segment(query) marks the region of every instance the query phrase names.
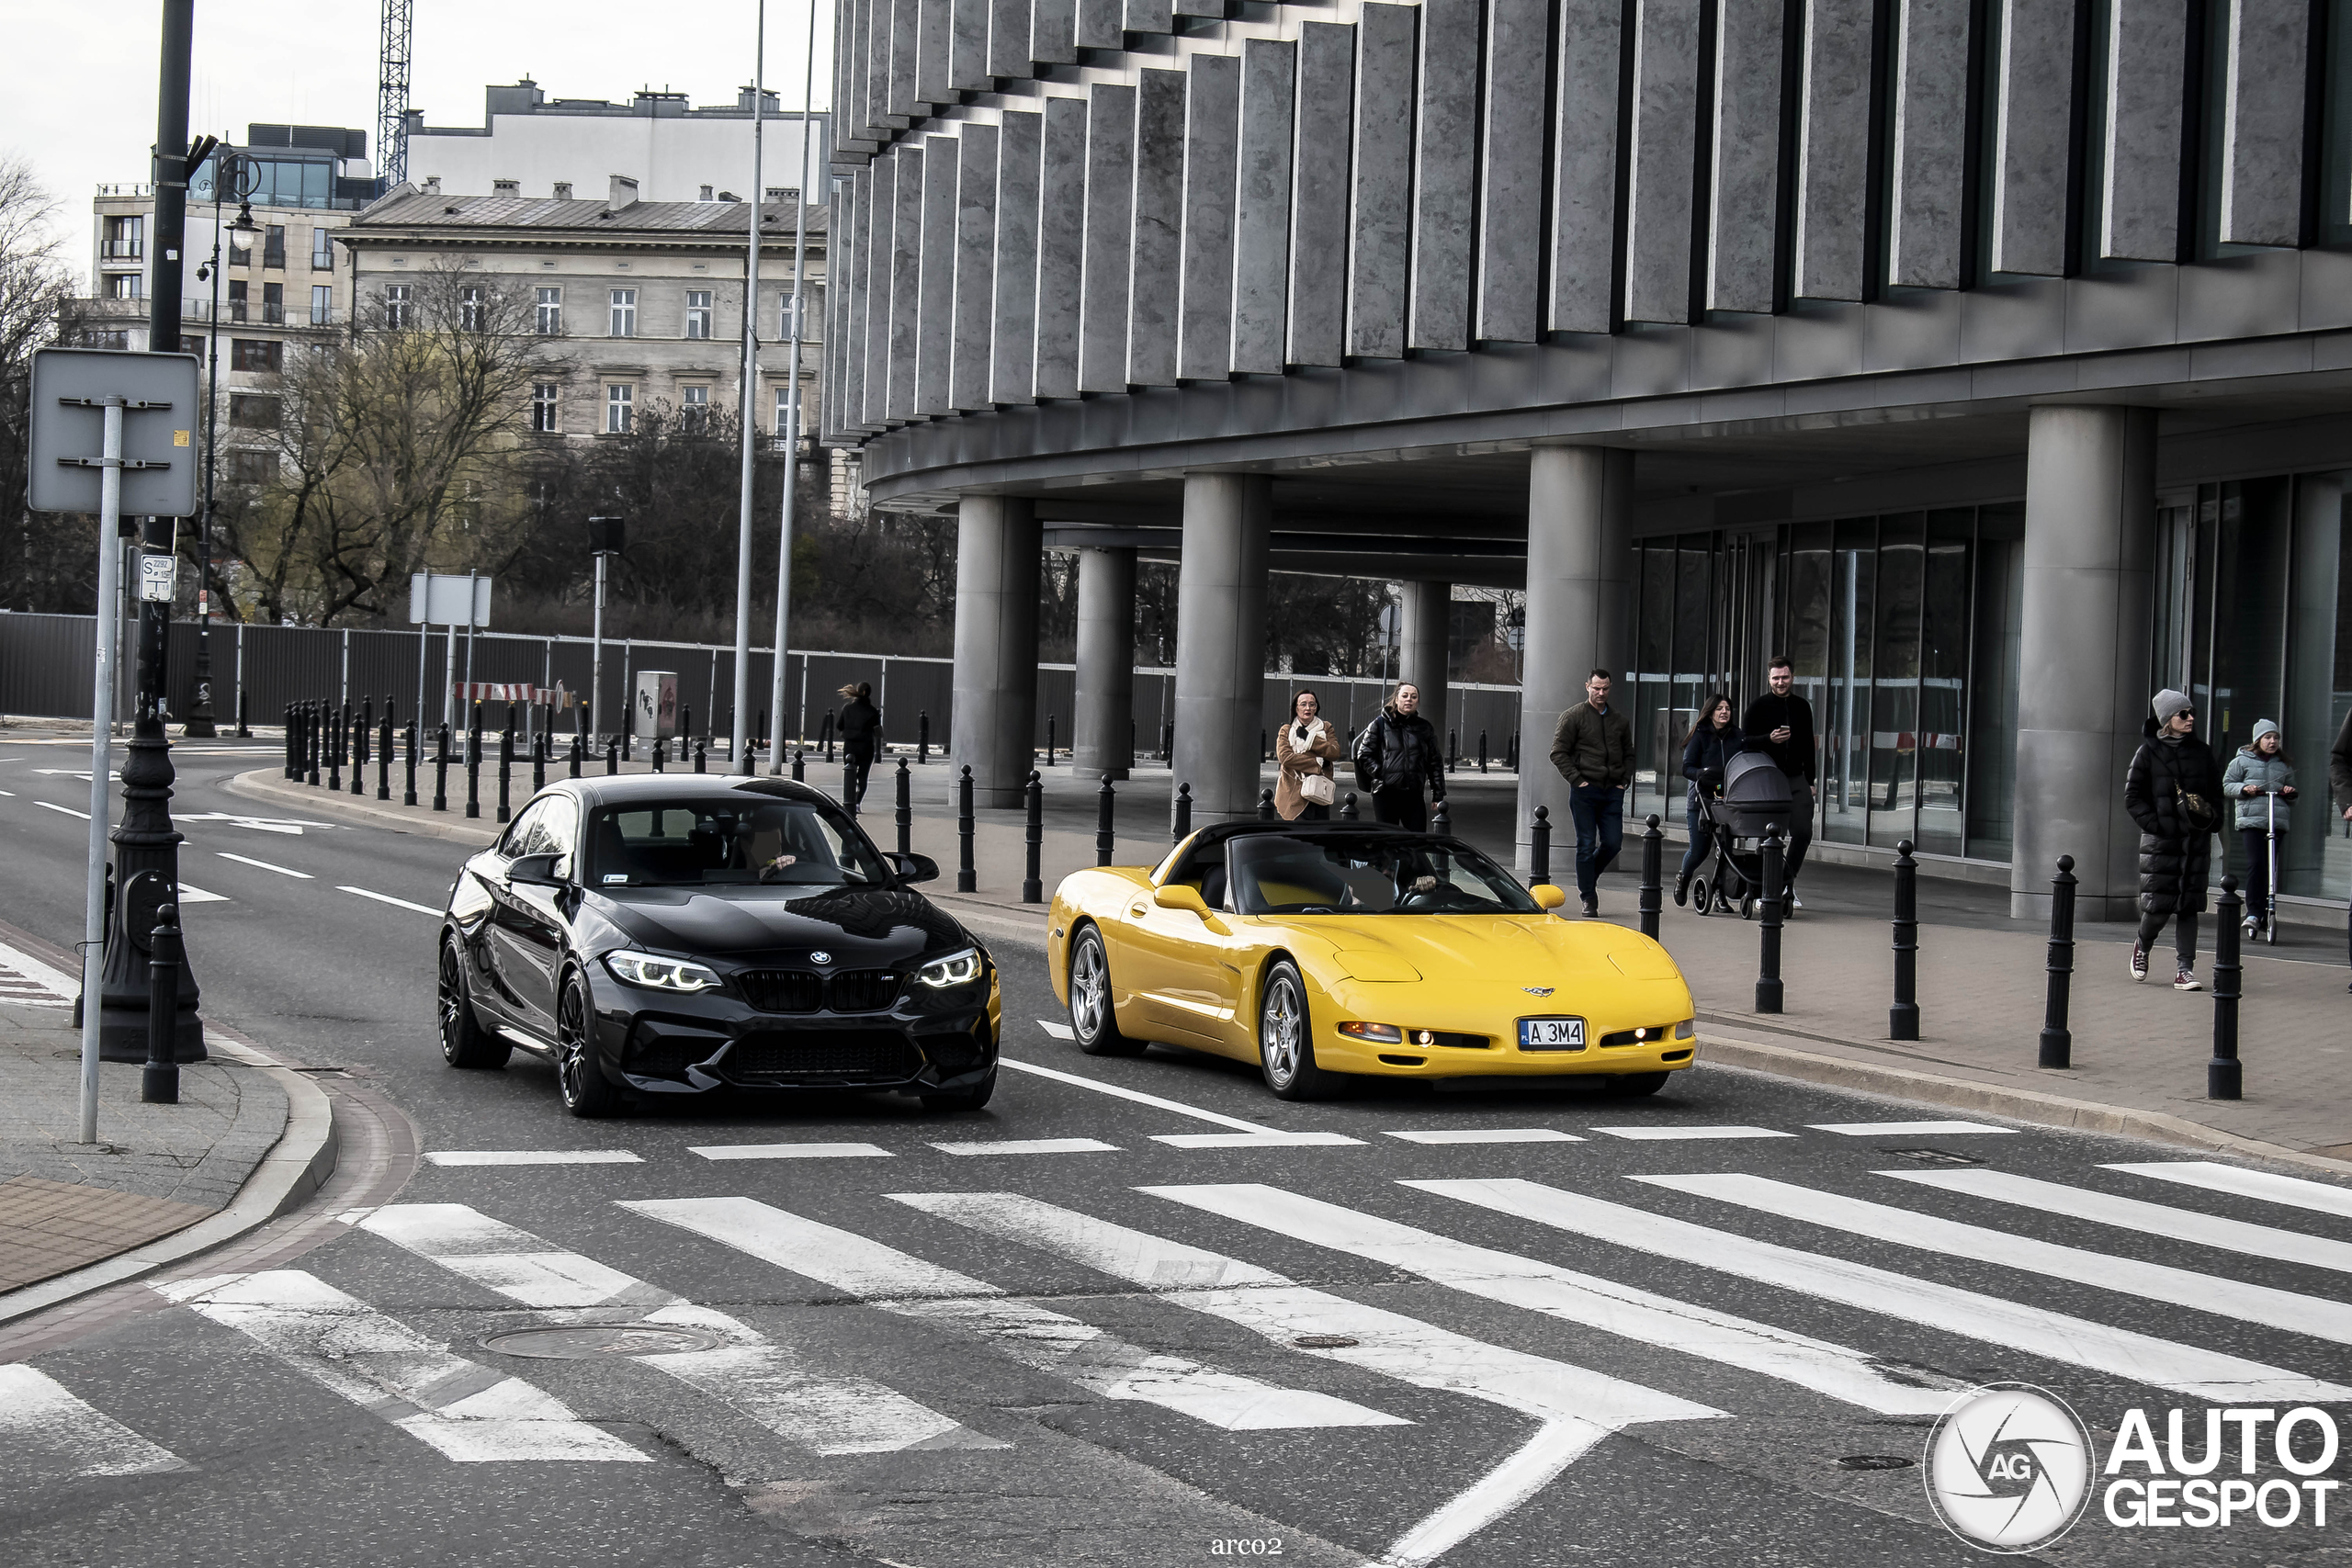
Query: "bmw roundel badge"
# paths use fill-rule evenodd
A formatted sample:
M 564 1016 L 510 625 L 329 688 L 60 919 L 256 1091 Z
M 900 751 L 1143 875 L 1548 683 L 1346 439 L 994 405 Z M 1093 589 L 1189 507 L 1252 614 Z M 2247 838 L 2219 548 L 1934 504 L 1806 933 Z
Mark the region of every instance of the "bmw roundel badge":
M 818 965 L 829 965 L 832 961 L 832 955 L 827 951 L 812 951 L 809 956 L 812 963 Z

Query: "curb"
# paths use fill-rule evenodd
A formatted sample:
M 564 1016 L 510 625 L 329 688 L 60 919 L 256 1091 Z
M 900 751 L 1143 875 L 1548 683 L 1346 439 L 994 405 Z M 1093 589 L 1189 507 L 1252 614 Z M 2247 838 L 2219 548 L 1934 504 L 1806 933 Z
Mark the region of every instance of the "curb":
M 222 786 L 231 793 L 286 807 L 354 818 L 365 825 L 440 838 L 481 846 L 496 841 L 500 829 L 494 826 L 478 826 L 459 819 L 447 822 L 418 819 L 379 806 L 369 799 L 330 793 L 323 788 L 292 784 L 273 770 L 256 770 L 230 777 Z
M 2015 1121 L 2079 1132 L 2131 1137 L 2298 1167 L 2336 1178 L 2352 1176 L 2352 1164 L 2224 1132 L 2171 1113 L 2134 1110 L 1844 1058 L 1716 1034 L 1711 1029 L 1702 1037 L 1701 1061 L 1841 1089 L 2000 1116 Z

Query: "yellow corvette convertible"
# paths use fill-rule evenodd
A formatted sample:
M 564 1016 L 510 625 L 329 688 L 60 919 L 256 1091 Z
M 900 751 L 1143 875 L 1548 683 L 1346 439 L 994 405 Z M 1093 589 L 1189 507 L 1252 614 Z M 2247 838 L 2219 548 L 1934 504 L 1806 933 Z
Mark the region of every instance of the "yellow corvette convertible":
M 1551 886 L 1527 889 L 1460 840 L 1366 823 L 1249 823 L 1214 826 L 1192 834 L 1155 867 L 1087 869 L 1062 881 L 1049 912 L 1049 970 L 1080 1049 L 1093 1055 L 1130 1055 L 1157 1041 L 1256 1062 L 1277 1097 L 1301 1100 L 1331 1092 L 1341 1074 L 1446 1078 L 1597 1075 L 1623 1094 L 1652 1094 L 1694 1058 L 1693 1001 L 1679 969 L 1659 944 L 1621 926 L 1554 919 L 1564 895 Z

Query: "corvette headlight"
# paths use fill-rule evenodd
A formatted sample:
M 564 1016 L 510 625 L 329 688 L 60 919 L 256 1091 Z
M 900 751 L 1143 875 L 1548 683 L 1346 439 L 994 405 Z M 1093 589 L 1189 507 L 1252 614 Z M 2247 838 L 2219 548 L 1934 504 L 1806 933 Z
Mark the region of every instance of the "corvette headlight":
M 698 964 L 637 952 L 623 952 L 605 955 L 605 964 L 623 982 L 639 987 L 681 993 L 695 993 L 718 987 L 721 982 L 716 972 Z
M 950 989 L 971 984 L 979 978 L 982 972 L 983 961 L 978 948 L 967 948 L 925 963 L 919 970 L 916 978 L 923 986 L 935 989 Z
M 1687 1019 L 1674 1025 L 1674 1039 L 1686 1040 L 1692 1038 L 1695 1033 L 1695 1020 Z
M 1342 1035 L 1382 1043 L 1400 1043 L 1403 1037 L 1399 1028 L 1392 1024 L 1350 1021 L 1337 1024 L 1337 1032 Z

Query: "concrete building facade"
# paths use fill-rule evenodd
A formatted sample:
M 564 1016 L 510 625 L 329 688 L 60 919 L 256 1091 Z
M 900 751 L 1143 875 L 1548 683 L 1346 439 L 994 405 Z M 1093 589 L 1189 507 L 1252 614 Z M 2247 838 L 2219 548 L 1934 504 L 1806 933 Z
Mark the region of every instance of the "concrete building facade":
M 992 585 L 959 601 L 957 739 L 989 800 L 1009 801 L 1029 756 L 1017 718 L 1035 665 L 1017 592 L 1043 546 L 1180 552 L 1177 765 L 1204 813 L 1245 811 L 1256 796 L 1261 627 L 1250 596 L 1270 567 L 1524 589 L 1521 810 L 1566 821 L 1566 786 L 1541 761 L 1554 722 L 1595 664 L 1617 670 L 1645 750 L 1634 809 L 1680 812 L 1673 748 L 1710 690 L 1747 701 L 1786 651 L 1820 728 L 1818 853 L 1871 858 L 1910 838 L 1940 871 L 2006 882 L 2020 912 L 2041 906 L 2057 855 L 2074 856 L 2086 917 L 2120 919 L 2133 905 L 2136 833 L 2120 807 L 2123 771 L 2158 686 L 2185 688 L 2222 749 L 2277 717 L 2312 786 L 2352 699 L 2352 596 L 2341 499 L 2352 446 L 2352 43 L 2332 3 L 2251 0 L 2187 11 L 2149 0 L 1808 0 L 1787 6 L 1700 0 L 839 0 L 833 210 L 843 286 L 831 296 L 825 432 L 860 448 L 871 502 L 962 518 L 964 567 Z M 2286 855 L 2289 895 L 2343 897 L 2352 849 L 2309 788 Z M 1090 620 L 1079 685 L 1108 705 L 1127 652 Z M 1408 595 L 1407 676 L 1430 653 L 1442 585 Z

